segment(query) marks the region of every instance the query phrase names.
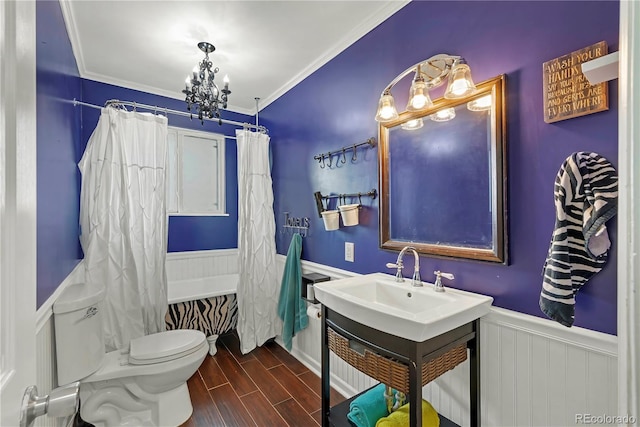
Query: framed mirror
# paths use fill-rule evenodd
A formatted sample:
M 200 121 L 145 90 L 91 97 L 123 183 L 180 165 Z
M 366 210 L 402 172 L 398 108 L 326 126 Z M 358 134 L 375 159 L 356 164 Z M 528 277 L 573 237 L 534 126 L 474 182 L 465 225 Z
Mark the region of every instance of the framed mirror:
M 441 98 L 434 100 L 432 107 L 419 112 L 402 112 L 396 120 L 379 125 L 380 248 L 397 251 L 410 244 L 422 254 L 436 256 L 462 258 L 502 263 L 507 263 L 506 200 L 506 187 L 507 171 L 504 87 L 506 77 L 502 75 L 476 85 L 478 91 L 465 98 L 452 100 Z

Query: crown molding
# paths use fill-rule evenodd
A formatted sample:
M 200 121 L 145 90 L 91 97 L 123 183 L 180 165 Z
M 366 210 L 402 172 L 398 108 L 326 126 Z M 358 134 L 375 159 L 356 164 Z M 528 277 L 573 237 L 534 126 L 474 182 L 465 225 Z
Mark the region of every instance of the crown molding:
M 338 42 L 330 48 L 321 56 L 289 80 L 270 95 L 260 100 L 259 112 L 265 108 L 307 77 L 334 58 L 343 51 L 379 25 L 398 11 L 408 4 L 412 0 L 399 0 L 385 3 L 373 14 L 368 19 L 361 22 L 357 25 Z

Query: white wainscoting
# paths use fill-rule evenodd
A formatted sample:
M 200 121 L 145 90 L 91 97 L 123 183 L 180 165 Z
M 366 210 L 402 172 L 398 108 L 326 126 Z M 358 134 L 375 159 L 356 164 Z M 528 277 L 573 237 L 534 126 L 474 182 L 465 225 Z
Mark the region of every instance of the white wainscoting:
M 238 249 L 222 249 L 220 250 L 194 251 L 182 252 L 172 252 L 167 254 L 166 266 L 168 282 L 175 281 L 188 280 L 218 275 L 233 274 L 238 273 Z
M 37 310 L 36 317 L 36 384 L 39 396 L 45 395 L 58 386 L 57 381 L 56 361 L 55 352 L 55 341 L 53 315 L 52 307 L 54 302 L 66 287 L 81 280 L 82 262 L 80 262 L 42 306 Z M 69 419 L 51 418 L 45 415 L 37 418 L 34 424 L 37 427 L 59 427 L 64 425 L 68 425 Z
M 481 400 L 482 422 L 484 426 L 564 426 L 579 425 L 575 415 L 588 414 L 593 416 L 617 415 L 617 337 L 576 327 L 567 328 L 548 320 L 494 307 L 481 321 Z M 469 426 L 469 362 L 467 361 L 424 387 L 423 395 L 440 413 L 462 426 Z M 316 373 L 320 373 L 320 319 L 310 319 L 309 327 L 294 337 L 292 354 Z M 375 384 L 373 380 L 331 354 L 331 385 L 345 395 L 350 396 Z M 350 272 L 304 261 L 302 265 L 303 272 L 319 272 L 337 279 L 356 275 Z M 281 273 L 286 258 L 279 255 L 278 264 Z

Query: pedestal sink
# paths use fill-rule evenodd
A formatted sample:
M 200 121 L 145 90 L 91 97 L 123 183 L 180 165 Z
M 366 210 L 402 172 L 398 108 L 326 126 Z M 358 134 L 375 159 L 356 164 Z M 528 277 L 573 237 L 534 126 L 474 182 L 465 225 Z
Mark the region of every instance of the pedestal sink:
M 449 288 L 444 292 L 435 292 L 431 283 L 424 283 L 424 287 L 412 287 L 410 279 L 403 282 L 395 282 L 395 276 L 383 273 L 376 273 L 314 284 L 315 296 L 324 305 L 350 319 L 377 330 L 417 342 L 422 342 L 475 320 L 489 312 L 493 297 Z

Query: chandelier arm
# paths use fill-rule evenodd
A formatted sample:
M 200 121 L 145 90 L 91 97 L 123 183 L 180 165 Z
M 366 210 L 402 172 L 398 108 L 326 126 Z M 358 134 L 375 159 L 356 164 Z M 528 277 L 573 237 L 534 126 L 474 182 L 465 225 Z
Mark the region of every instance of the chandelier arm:
M 392 88 L 401 80 L 409 74 L 417 69 L 417 67 L 422 65 L 426 63 L 426 64 L 443 72 L 447 69 L 445 68 L 444 70 L 439 68 L 432 64 L 432 61 L 439 60 L 449 61 L 452 63 L 456 60 L 461 58 L 461 56 L 444 54 L 438 54 L 440 55 L 435 55 L 425 60 L 423 60 L 413 65 L 405 70 L 394 78 L 385 88 L 381 94 L 381 96 L 390 93 Z

